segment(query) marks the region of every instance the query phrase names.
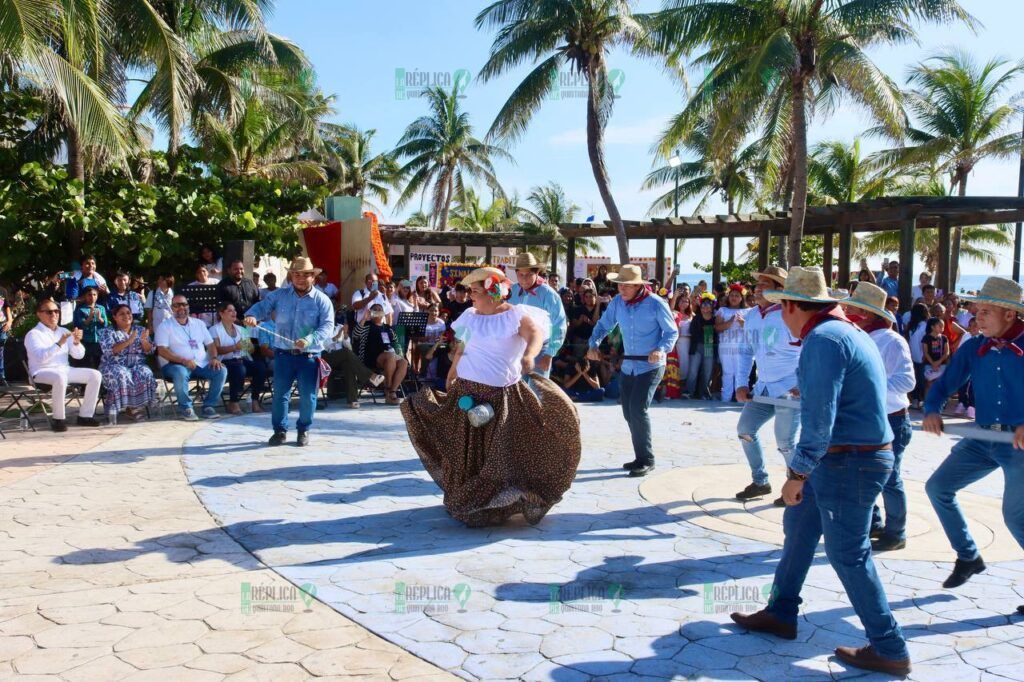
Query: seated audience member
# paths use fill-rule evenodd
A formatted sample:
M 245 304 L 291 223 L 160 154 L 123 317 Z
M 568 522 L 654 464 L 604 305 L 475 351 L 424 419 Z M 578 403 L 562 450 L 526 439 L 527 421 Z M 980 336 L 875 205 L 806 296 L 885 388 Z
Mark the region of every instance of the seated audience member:
M 99 291 L 94 287 L 90 286 L 85 288 L 74 314 L 72 327 L 82 331 L 82 344 L 85 349 L 85 356 L 78 365 L 98 370 L 102 357 L 102 351 L 99 340 L 100 332 L 110 325 L 106 308 L 98 303 Z
M 430 386 L 436 390 L 443 391 L 447 390 L 447 380 L 451 367 L 455 360 L 457 353 L 457 344 L 453 343 L 454 336 L 451 332 L 447 332 L 445 342 L 439 346 L 432 360 L 427 362 L 427 369 L 424 377 Z
M 262 412 L 261 399 L 266 387 L 267 372 L 265 363 L 254 360 L 251 355 L 252 344 L 249 339 L 249 331 L 237 323 L 237 314 L 232 303 L 222 301 L 218 306 L 219 321 L 208 330 L 216 345 L 218 356 L 227 371 L 229 394 L 227 410 L 230 414 L 237 415 L 242 413 L 239 403 L 244 387 L 246 377 L 250 378 L 250 391 L 253 412 Z
M 219 401 L 228 372 L 218 358 L 216 345 L 204 323 L 189 316 L 189 305 L 184 296 L 177 295 L 172 300 L 173 317 L 164 321 L 156 331 L 155 338 L 163 377 L 173 383 L 178 405 L 183 420 L 198 421 L 189 392 L 189 381 L 194 378 L 202 378 L 208 382 L 202 413 L 203 418 L 214 419 L 218 417 L 215 408 Z
M 79 298 L 87 287 L 91 286 L 97 289 L 101 301 L 105 301 L 109 289 L 105 278 L 96 271 L 96 260 L 94 256 L 88 255 L 82 259 L 80 271 L 75 272 L 65 282 L 65 294 L 66 300 L 73 301 Z
M 162 324 L 166 320 L 174 317 L 171 307 L 171 303 L 174 296 L 173 287 L 175 283 L 174 275 L 165 272 L 158 276 L 157 285 L 154 289 L 150 291 L 146 299 L 145 308 L 149 311 L 148 318 L 149 327 L 154 336 L 156 331 Z
M 567 395 L 575 402 L 602 402 L 606 392 L 600 385 L 597 375 L 597 369 L 585 357 L 575 360 L 572 372 L 563 378 L 563 387 Z
M 201 264 L 195 268 L 195 279 L 188 286 L 202 285 L 205 286 L 217 285 L 221 281 L 210 277 L 208 268 Z M 216 323 L 218 319 L 216 312 L 198 313 L 193 312 L 191 316 L 202 321 L 209 327 Z
M 603 357 L 597 368 L 599 382 L 605 390 L 605 397 L 618 400 L 620 393 L 620 372 L 623 359 L 620 350 L 617 346 L 609 344 L 603 344 L 600 348 Z
M 0 386 L 4 386 L 7 384 L 5 372 L 4 349 L 13 324 L 14 314 L 13 308 L 9 297 L 6 290 L 0 287 Z
M 198 261 L 207 268 L 211 277 L 218 280 L 224 276 L 223 265 L 223 259 L 219 257 L 217 253 L 208 245 L 201 246 Z
M 563 344 L 559 349 L 552 361 L 551 379 L 560 385 L 564 387 L 563 379 L 573 371 L 575 367 L 575 359 L 573 348 L 568 344 Z
M 58 326 L 60 311 L 59 305 L 52 299 L 41 299 L 36 306 L 36 312 L 39 323 L 25 335 L 25 344 L 30 376 L 35 383 L 52 386 L 52 429 L 57 432 L 67 431 L 65 420 L 65 397 L 68 384 L 84 384 L 86 388 L 77 420 L 79 426 L 100 426 L 94 415 L 102 380 L 100 372 L 94 369 L 70 366 L 68 358 L 82 359 L 85 355 L 85 348 L 82 344 L 82 329 L 71 331 Z
M 424 335 L 415 339 L 416 343 L 413 355 L 413 365 L 417 374 L 421 374 L 425 369 L 422 365 L 423 356 L 440 342 L 447 329 L 446 323 L 439 318 L 439 309 L 437 305 L 432 305 L 427 309 L 428 317 Z
M 130 280 L 128 273 L 119 270 L 114 279 L 114 288 L 108 295 L 106 305 L 108 313 L 108 318 L 112 320 L 114 309 L 120 305 L 127 305 L 136 323 L 142 324 L 145 319 L 145 303 L 142 296 L 129 288 Z
M 429 286 L 427 277 L 423 276 L 419 276 L 415 281 L 413 296 L 414 302 L 417 307 L 418 311 L 426 312 L 431 304 L 441 305 L 442 301 L 438 293 Z
M 385 321 L 389 324 L 394 323 L 393 314 L 394 310 L 383 293 L 378 276 L 373 272 L 365 274 L 364 287 L 354 292 L 351 301 L 351 308 L 354 312 L 356 324 L 363 325 L 370 321 L 369 313 L 371 305 L 380 305 L 385 314 Z
M 444 307 L 447 311 L 447 323 L 449 327 L 457 320 L 459 316 L 472 306 L 472 302 L 468 297 L 468 289 L 460 283 L 454 286 L 453 300 L 447 302 Z
M 394 331 L 385 321 L 385 312 L 381 304 L 374 304 L 369 308 L 370 324 L 360 325 L 357 331 L 361 335 L 360 344 L 362 358 L 365 365 L 373 370 L 381 370 L 385 377 L 386 403 L 392 405 L 399 404 L 397 392 L 406 375 L 408 368 L 408 362 L 399 356 Z
M 260 289 L 260 296 L 261 300 L 265 298 L 267 294 L 276 290 L 277 290 L 277 276 L 273 273 L 267 273 L 262 278 L 265 286 Z
M 141 275 L 132 275 L 130 279 L 129 289 L 135 293 L 139 294 L 143 302 L 143 320 L 140 322 L 145 322 L 145 303 L 148 293 L 146 289 L 147 283 Z
M 123 303 L 113 308 L 113 325 L 101 332 L 100 339 L 103 355 L 100 370 L 106 390 L 105 407 L 107 413 L 122 412 L 135 421 L 143 415 L 142 410 L 156 401 L 157 382 L 145 358 L 156 350 L 150 339 L 149 331 L 135 321 L 130 308 Z
M 342 378 L 348 407 L 355 409 L 360 408 L 359 397 L 360 389 L 368 383 L 377 387 L 385 381 L 385 377 L 372 371 L 362 362 L 357 354 L 351 350 L 347 325 L 339 324 L 335 326 L 334 336 L 325 346 L 324 358 L 332 368 L 332 372 L 337 372 Z M 328 399 L 334 399 L 339 396 L 331 390 L 333 385 L 328 383 Z

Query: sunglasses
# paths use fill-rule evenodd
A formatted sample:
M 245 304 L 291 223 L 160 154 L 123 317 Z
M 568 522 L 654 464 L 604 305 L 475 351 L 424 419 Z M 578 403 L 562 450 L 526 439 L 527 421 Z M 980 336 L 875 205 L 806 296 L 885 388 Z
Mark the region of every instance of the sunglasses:
M 45 310 L 40 310 L 39 313 L 44 314 L 57 314 L 59 313 L 59 309 L 43 309 Z
M 187 308 L 189 304 L 187 303 L 173 303 L 171 308 Z

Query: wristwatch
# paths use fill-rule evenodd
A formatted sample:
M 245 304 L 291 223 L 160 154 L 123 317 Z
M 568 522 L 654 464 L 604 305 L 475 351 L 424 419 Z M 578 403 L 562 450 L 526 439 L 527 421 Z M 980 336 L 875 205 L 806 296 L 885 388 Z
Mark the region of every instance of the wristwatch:
M 798 473 L 791 468 L 787 468 L 787 480 L 796 481 L 807 481 L 807 475 Z

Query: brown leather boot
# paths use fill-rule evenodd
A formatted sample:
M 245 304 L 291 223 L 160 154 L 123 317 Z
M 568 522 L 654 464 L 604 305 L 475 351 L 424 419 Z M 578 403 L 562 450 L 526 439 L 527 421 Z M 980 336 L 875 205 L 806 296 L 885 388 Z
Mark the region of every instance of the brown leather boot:
M 835 650 L 836 657 L 847 664 L 861 669 L 879 672 L 895 676 L 907 676 L 911 671 L 911 661 L 908 659 L 896 661 L 879 657 L 872 646 L 868 645 L 860 648 L 839 646 Z
M 752 614 L 733 613 L 729 616 L 735 623 L 748 630 L 768 633 L 784 639 L 793 640 L 797 638 L 797 625 L 784 623 L 766 610 L 762 610 Z

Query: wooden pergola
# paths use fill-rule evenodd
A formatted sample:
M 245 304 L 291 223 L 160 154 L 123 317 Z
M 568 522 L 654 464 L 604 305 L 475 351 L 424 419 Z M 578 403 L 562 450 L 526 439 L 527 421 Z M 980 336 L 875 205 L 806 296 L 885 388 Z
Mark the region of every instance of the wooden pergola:
M 935 284 L 940 289 L 949 291 L 951 233 L 953 227 L 1024 222 L 1024 197 L 949 197 L 917 196 L 884 198 L 860 202 L 808 207 L 803 234 L 822 236 L 824 241 L 824 272 L 831 273 L 833 269 L 833 251 L 838 239 L 838 281 L 842 284 L 849 282 L 852 239 L 853 233 L 900 231 L 900 305 L 909 308 L 914 281 L 915 231 L 919 229 L 938 229 L 939 261 Z M 654 219 L 647 221 L 624 221 L 629 239 L 656 239 L 656 278 L 663 282 L 666 241 L 672 239 L 713 239 L 712 281 L 716 284 L 721 280 L 723 238 L 758 238 L 758 267 L 767 267 L 771 262 L 770 237 L 788 237 L 791 215 L 787 210 L 766 213 L 734 214 Z M 487 261 L 492 247 L 515 247 L 542 246 L 552 248 L 552 271 L 557 271 L 558 242 L 550 236 L 517 232 L 466 232 L 411 229 L 403 225 L 381 225 L 382 238 L 387 244 L 403 244 L 407 264 L 411 246 L 459 246 L 464 261 L 467 246 L 485 247 Z M 563 223 L 558 228 L 565 241 L 567 279 L 574 273 L 576 238 L 614 237 L 610 221 L 602 225 L 587 223 Z M 1018 242 L 1014 247 L 1015 259 L 1022 246 Z

